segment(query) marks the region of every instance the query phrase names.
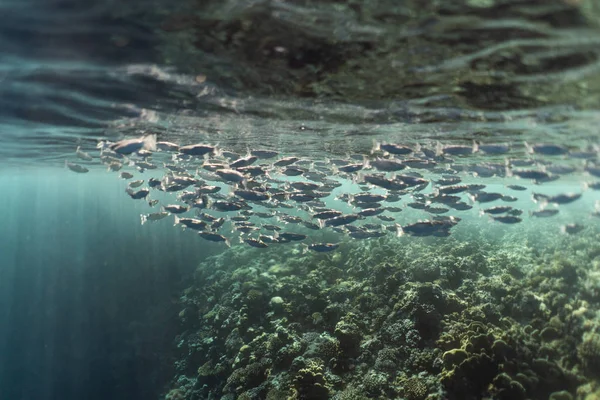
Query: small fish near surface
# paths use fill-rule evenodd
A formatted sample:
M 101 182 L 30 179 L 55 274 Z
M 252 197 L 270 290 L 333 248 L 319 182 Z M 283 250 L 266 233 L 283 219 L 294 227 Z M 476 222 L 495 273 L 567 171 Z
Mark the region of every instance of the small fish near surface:
M 222 235 L 217 233 L 206 231 L 201 231 L 197 233 L 200 237 L 208 241 L 215 242 L 222 242 L 226 244 L 229 248 L 231 245 L 229 239 Z
M 531 211 L 530 212 L 530 216 L 541 218 L 546 218 L 554 216 L 558 214 L 560 210 L 556 209 L 541 209 L 543 210 Z
M 85 161 L 93 161 L 93 157 L 89 154 L 85 152 L 82 151 L 80 146 L 78 146 L 76 150 L 76 156 L 81 159 Z
M 193 218 L 181 218 L 177 216 L 175 216 L 174 225 L 182 225 L 187 228 L 194 230 L 203 230 L 207 227 L 207 223 L 201 220 Z
M 131 188 L 127 188 L 126 191 L 129 196 L 133 199 L 135 200 L 144 199 L 149 195 L 149 190 L 147 189 L 141 189 L 137 191 L 133 191 Z
M 157 221 L 162 219 L 170 215 L 168 212 L 156 212 L 154 213 L 146 214 L 142 214 L 140 215 L 141 221 L 141 225 L 144 225 L 146 222 L 151 221 Z
M 259 239 L 247 238 L 243 239 L 243 241 L 247 244 L 252 247 L 259 248 L 264 248 L 268 247 L 267 243 L 266 243 Z
M 153 134 L 133 139 L 128 139 L 117 142 L 109 145 L 108 148 L 118 154 L 127 155 L 137 152 L 141 150 L 145 150 L 156 151 L 157 135 Z
M 567 234 L 571 235 L 576 234 L 584 230 L 585 228 L 586 227 L 582 225 L 577 223 L 572 223 L 561 226 L 561 232 Z
M 335 250 L 339 248 L 340 244 L 338 243 L 313 243 L 315 244 L 308 245 L 307 248 L 309 250 L 321 253 L 330 252 Z
M 70 170 L 77 173 L 85 173 L 89 172 L 89 169 L 85 167 L 78 164 L 72 163 L 69 162 L 65 160 L 65 166 Z

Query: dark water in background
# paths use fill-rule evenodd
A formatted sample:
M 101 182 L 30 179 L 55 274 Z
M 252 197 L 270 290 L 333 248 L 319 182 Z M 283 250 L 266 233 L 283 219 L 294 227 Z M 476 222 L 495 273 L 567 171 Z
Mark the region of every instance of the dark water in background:
M 140 205 L 127 200 L 120 182 L 101 171 L 79 177 L 59 168 L 77 145 L 92 150 L 99 138 L 120 139 L 149 131 L 158 133 L 160 139 L 186 143 L 207 141 L 240 151 L 257 145 L 302 155 L 321 156 L 369 151 L 374 139 L 412 143 L 429 139 L 469 144 L 473 138 L 490 142 L 552 141 L 581 148 L 599 143 L 600 43 L 599 16 L 592 3 L 498 1 L 494 7 L 408 2 L 402 6 L 383 1 L 353 7 L 335 6 L 334 2 L 218 2 L 169 4 L 163 1 L 33 1 L 3 1 L 0 11 L 0 237 L 0 399 L 154 399 L 172 372 L 168 369 L 173 343 L 176 310 L 172 306 L 185 285 L 184 279 L 202 258 L 217 251 L 218 246 L 209 246 L 164 225 L 139 226 Z M 524 157 L 522 149 L 512 155 Z

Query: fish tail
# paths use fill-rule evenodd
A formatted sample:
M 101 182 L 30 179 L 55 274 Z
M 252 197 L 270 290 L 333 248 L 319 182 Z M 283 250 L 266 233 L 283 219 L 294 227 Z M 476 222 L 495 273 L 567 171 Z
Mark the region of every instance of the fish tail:
M 219 158 L 223 156 L 223 148 L 222 150 L 219 146 L 219 143 L 218 143 L 213 147 L 215 147 L 214 152 L 214 156 L 217 158 Z
M 400 224 L 395 223 L 396 229 L 397 231 L 396 236 L 399 237 L 403 236 L 405 233 L 402 228 Z
M 473 140 L 473 144 L 472 153 L 475 153 L 479 151 L 479 143 L 477 141 Z
M 226 237 L 225 241 L 224 241 L 227 247 L 231 247 L 231 243 L 229 239 L 227 238 Z
M 510 163 L 508 159 L 505 159 L 505 173 L 506 177 L 512 177 L 513 175 L 512 169 L 511 168 Z
M 140 217 L 141 221 L 141 225 L 144 225 L 147 220 L 147 216 L 143 214 L 141 214 Z
M 180 220 L 179 216 L 175 215 L 174 220 L 174 225 L 175 227 L 178 223 L 179 225 Z
M 437 141 L 435 149 L 435 152 L 436 156 L 441 156 L 443 153 L 443 147 L 440 141 Z

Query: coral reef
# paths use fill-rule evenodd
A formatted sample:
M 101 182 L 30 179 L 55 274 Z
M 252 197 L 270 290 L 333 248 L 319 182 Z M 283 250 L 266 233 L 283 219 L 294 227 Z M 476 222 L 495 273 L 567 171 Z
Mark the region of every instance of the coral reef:
M 164 398 L 207 399 L 346 399 L 393 398 L 412 400 L 437 399 L 592 399 L 600 390 L 596 381 L 600 367 L 599 304 L 590 302 L 598 296 L 588 280 L 600 266 L 593 261 L 599 256 L 591 245 L 599 236 L 574 238 L 563 236 L 549 237 L 545 243 L 486 239 L 485 234 L 429 239 L 406 246 L 403 238 L 384 238 L 369 242 L 347 243 L 340 254 L 290 254 L 289 248 L 275 248 L 267 252 L 238 246 L 204 261 L 196 271 L 193 283 L 180 299 L 182 324 L 178 343 L 180 358 L 176 365 L 177 373 Z

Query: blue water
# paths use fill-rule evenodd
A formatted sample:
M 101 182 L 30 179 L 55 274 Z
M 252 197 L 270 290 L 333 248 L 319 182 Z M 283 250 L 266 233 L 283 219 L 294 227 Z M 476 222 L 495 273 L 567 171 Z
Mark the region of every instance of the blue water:
M 222 244 L 203 242 L 189 232 L 173 227 L 173 217 L 141 226 L 140 215 L 153 211 L 145 202 L 132 201 L 125 193 L 126 183 L 95 160 L 87 174 L 76 174 L 63 167 L 65 159 L 74 161 L 77 145 L 96 156 L 98 140 L 114 141 L 157 132 L 159 139 L 185 144 L 200 142 L 245 154 L 248 149 L 259 147 L 319 160 L 370 154 L 374 142 L 383 141 L 434 147 L 439 139 L 443 144 L 506 143 L 513 145 L 510 158 L 529 159 L 522 142 L 550 142 L 582 150 L 600 145 L 598 78 L 599 28 L 582 16 L 560 24 L 541 11 L 529 20 L 511 12 L 499 19 L 484 15 L 476 24 L 441 11 L 438 23 L 419 13 L 396 30 L 401 38 L 425 38 L 431 49 L 419 41 L 412 50 L 415 59 L 389 60 L 400 72 L 397 81 L 408 82 L 391 95 L 376 82 L 357 81 L 346 93 L 340 76 L 306 84 L 297 93 L 290 89 L 290 77 L 299 70 L 328 75 L 310 62 L 313 52 L 305 51 L 301 60 L 261 64 L 257 44 L 242 42 L 237 53 L 201 51 L 190 43 L 202 39 L 171 26 L 196 5 L 191 2 L 173 3 L 158 1 L 57 1 L 27 0 L 0 3 L 0 259 L 0 399 L 20 400 L 73 399 L 157 399 L 175 375 L 177 335 L 181 332 L 178 301 L 200 262 L 228 250 Z M 478 212 L 483 206 L 459 214 L 465 222 L 454 229 L 456 237 L 469 237 L 475 225 L 497 242 L 520 235 L 529 240 L 553 240 L 563 224 L 581 222 L 594 233 L 599 219 L 590 217 L 600 198 L 599 191 L 586 190 L 578 203 L 560 207 L 562 213 L 552 220 L 534 220 L 527 213 L 539 207 L 531 201 L 531 191 L 552 194 L 583 191 L 583 183 L 595 180 L 581 171 L 585 163 L 577 159 L 578 172 L 542 186 L 496 178 L 486 180 L 487 190 L 506 192 L 505 183 L 523 183 L 530 189 L 525 193 L 510 192 L 520 200 L 509 205 L 524 210 L 523 223 L 514 226 L 493 224 Z M 274 2 L 272 15 L 318 37 L 329 35 L 341 43 L 354 39 L 362 43 L 386 36 L 365 22 L 367 28 L 327 7 L 300 1 L 296 8 L 282 2 Z M 474 26 L 491 33 L 480 49 L 441 53 L 435 38 L 455 40 L 453 24 Z M 476 61 L 500 58 L 513 47 L 527 54 L 516 73 L 498 62 L 496 70 L 476 69 Z M 214 15 L 255 15 L 262 2 L 229 2 Z M 396 222 L 404 225 L 429 216 L 424 213 L 403 211 Z M 472 156 L 464 163 L 504 162 L 504 156 Z M 530 34 L 504 38 L 498 33 L 503 24 Z M 322 18 L 345 29 L 314 29 L 313 22 Z M 498 97 L 492 84 L 496 78 L 510 87 Z M 358 87 L 382 90 L 382 95 L 356 95 Z M 560 57 L 589 54 L 589 59 L 571 64 Z M 293 66 L 291 75 L 271 73 L 284 64 Z M 469 93 L 469 76 L 486 83 Z M 351 207 L 329 198 L 328 204 L 349 213 Z M 347 181 L 335 194 L 357 190 L 355 185 Z M 549 158 L 552 163 L 573 162 L 567 157 Z M 509 84 L 528 89 L 516 95 Z M 315 232 L 312 239 L 332 238 Z M 418 91 L 409 93 L 411 79 Z M 533 31 L 542 38 L 529 39 Z

